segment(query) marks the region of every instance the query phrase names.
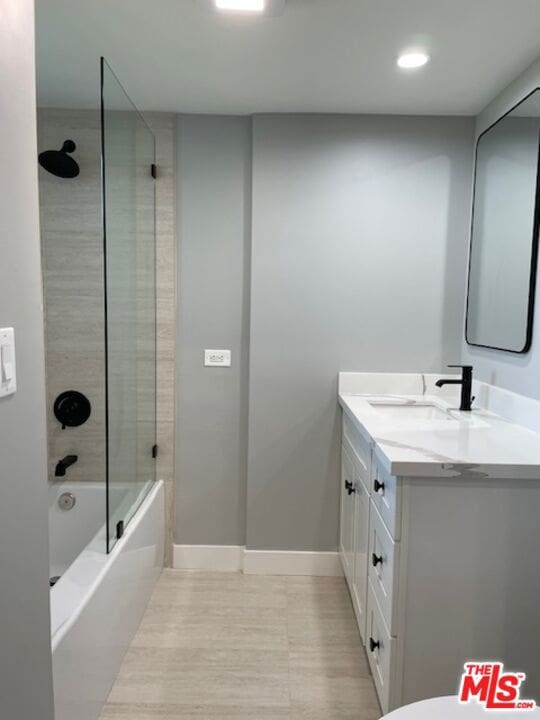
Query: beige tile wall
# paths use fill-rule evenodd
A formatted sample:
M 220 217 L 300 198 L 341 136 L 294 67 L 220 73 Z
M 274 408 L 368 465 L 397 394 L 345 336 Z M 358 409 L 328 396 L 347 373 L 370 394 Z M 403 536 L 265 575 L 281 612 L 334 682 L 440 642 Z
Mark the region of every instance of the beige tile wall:
M 167 566 L 172 565 L 174 472 L 175 402 L 176 256 L 176 115 L 167 113 L 149 113 L 144 115 L 156 137 L 156 153 L 157 175 L 156 198 L 157 266 L 157 347 L 158 359 L 157 382 L 157 431 L 159 451 L 157 473 L 165 481 L 167 520 L 166 524 L 165 561 Z
M 40 109 L 38 115 L 38 150 L 60 148 L 65 139 L 71 138 L 78 144 L 74 155 L 81 167 L 81 174 L 73 180 L 59 179 L 39 168 L 40 204 L 46 335 L 47 404 L 49 467 L 49 479 L 54 481 L 54 468 L 58 459 L 68 454 L 77 454 L 80 460 L 68 470 L 70 481 L 103 481 L 105 476 L 104 304 L 103 285 L 103 251 L 101 210 L 99 113 L 91 110 Z M 172 553 L 172 503 L 174 470 L 175 254 L 175 114 L 152 113 L 145 116 L 156 137 L 156 160 L 158 168 L 156 188 L 157 278 L 157 433 L 159 449 L 157 475 L 166 482 L 167 520 L 166 562 L 170 565 Z M 62 430 L 53 413 L 54 398 L 66 389 L 79 390 L 88 396 L 92 404 L 92 417 L 81 427 Z
M 59 109 L 40 109 L 38 113 L 38 150 L 59 149 L 65 139 L 73 139 L 77 145 L 74 155 L 80 166 L 80 175 L 73 179 L 59 179 L 39 167 L 40 217 L 44 290 L 46 349 L 48 451 L 49 479 L 54 481 L 54 470 L 57 460 L 68 454 L 77 454 L 80 460 L 69 469 L 69 479 L 75 481 L 103 481 L 105 476 L 105 446 L 104 417 L 105 409 L 104 364 L 103 244 L 101 216 L 99 112 L 95 111 L 67 111 Z M 60 392 L 71 389 L 85 393 L 92 405 L 92 413 L 88 422 L 81 427 L 62 430 L 53 413 L 54 400 Z

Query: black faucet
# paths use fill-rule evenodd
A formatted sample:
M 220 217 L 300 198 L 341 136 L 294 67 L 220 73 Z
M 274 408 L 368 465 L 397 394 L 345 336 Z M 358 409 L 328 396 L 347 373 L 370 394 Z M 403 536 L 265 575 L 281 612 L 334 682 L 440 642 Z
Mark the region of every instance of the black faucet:
M 79 456 L 75 455 L 68 455 L 59 461 L 56 466 L 55 471 L 55 477 L 62 477 L 66 475 L 66 469 L 70 466 L 77 462 Z
M 472 391 L 472 380 L 473 366 L 467 365 L 448 365 L 449 368 L 462 368 L 462 379 L 440 379 L 435 383 L 438 388 L 448 384 L 456 384 L 461 385 L 461 398 L 460 411 L 470 411 L 472 402 L 475 397 L 471 397 Z

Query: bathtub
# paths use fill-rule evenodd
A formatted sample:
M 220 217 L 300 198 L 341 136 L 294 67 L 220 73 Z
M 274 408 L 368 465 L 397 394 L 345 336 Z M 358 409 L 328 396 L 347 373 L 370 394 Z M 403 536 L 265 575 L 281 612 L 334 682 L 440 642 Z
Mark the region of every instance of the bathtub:
M 125 652 L 139 624 L 154 586 L 163 566 L 164 536 L 164 487 L 161 481 L 153 485 L 110 554 L 105 554 L 104 488 L 102 483 L 56 483 L 50 487 L 50 545 L 51 575 L 61 575 L 51 590 L 51 633 L 55 711 L 55 720 L 97 720 L 117 674 Z M 77 498 L 73 510 L 65 511 L 58 509 L 57 500 L 63 492 L 70 492 Z M 113 501 L 120 504 L 123 500 L 121 488 Z
M 62 576 L 73 562 L 93 540 L 96 545 L 101 541 L 104 527 L 104 521 L 106 510 L 106 490 L 105 483 L 81 482 L 66 482 L 51 483 L 49 487 L 49 543 L 50 577 Z M 72 493 L 76 500 L 74 507 L 70 510 L 64 510 L 59 507 L 58 500 L 63 493 Z M 120 503 L 126 491 L 115 490 L 114 503 Z M 100 550 L 104 551 L 106 539 L 103 539 L 103 546 Z

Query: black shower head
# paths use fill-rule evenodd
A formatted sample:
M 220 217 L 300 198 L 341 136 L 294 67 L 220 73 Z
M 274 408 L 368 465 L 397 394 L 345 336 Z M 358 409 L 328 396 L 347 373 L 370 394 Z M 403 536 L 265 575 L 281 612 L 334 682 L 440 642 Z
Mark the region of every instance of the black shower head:
M 40 153 L 38 157 L 39 163 L 44 169 L 56 176 L 63 178 L 73 178 L 79 175 L 79 164 L 68 154 L 74 152 L 76 148 L 76 144 L 71 140 L 66 140 L 63 145 L 61 150 L 50 150 Z

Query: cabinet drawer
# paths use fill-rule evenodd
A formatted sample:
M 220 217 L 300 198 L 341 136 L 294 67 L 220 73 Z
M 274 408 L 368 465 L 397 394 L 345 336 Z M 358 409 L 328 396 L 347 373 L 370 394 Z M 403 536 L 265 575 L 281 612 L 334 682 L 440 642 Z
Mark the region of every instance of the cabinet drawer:
M 384 523 L 372 500 L 370 510 L 369 535 L 368 564 L 368 573 L 374 593 L 391 636 L 396 634 L 396 628 L 397 570 L 399 566 L 399 543 L 395 543 Z
M 392 681 L 392 664 L 395 640 L 390 635 L 386 627 L 372 587 L 371 580 L 368 580 L 367 621 L 367 653 L 375 685 L 383 713 L 384 715 L 389 711 L 390 703 L 390 685 Z
M 354 426 L 352 422 L 344 412 L 343 415 L 343 424 L 342 433 L 343 439 L 350 446 L 357 457 L 361 466 L 365 469 L 366 476 L 363 480 L 367 488 L 370 489 L 371 457 L 371 447 L 369 442 L 365 440 L 358 430 Z
M 394 540 L 399 540 L 400 536 L 401 494 L 401 490 L 396 477 L 392 476 L 382 469 L 378 463 L 374 462 L 372 470 L 373 480 L 371 490 L 371 496 L 374 503 L 389 531 Z

